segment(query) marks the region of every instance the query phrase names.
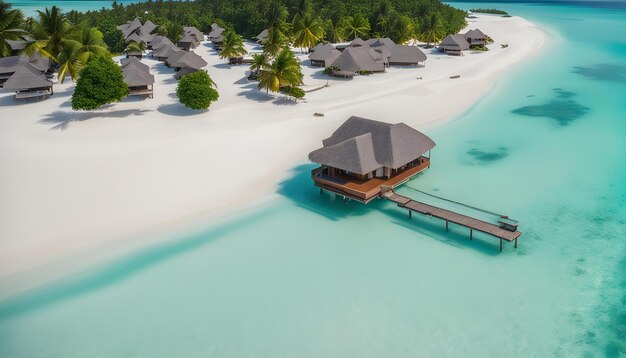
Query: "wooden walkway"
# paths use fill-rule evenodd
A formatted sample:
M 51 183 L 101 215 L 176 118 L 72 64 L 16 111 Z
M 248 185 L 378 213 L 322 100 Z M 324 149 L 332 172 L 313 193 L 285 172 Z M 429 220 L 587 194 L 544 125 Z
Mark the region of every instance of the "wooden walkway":
M 515 248 L 517 248 L 517 241 L 522 233 L 516 230 L 512 231 L 507 230 L 497 225 L 444 209 L 420 202 L 414 200 L 408 197 L 396 194 L 392 189 L 381 193 L 381 197 L 393 202 L 409 211 L 409 219 L 413 211 L 441 219 L 446 221 L 446 230 L 448 230 L 448 223 L 450 222 L 470 229 L 470 241 L 472 237 L 473 230 L 479 231 L 500 239 L 500 251 L 502 251 L 502 241 L 515 242 Z

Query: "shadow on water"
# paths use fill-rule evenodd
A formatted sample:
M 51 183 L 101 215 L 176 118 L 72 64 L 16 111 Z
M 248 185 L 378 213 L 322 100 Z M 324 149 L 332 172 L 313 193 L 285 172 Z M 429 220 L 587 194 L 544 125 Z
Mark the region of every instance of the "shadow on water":
M 142 271 L 180 255 L 211 243 L 225 235 L 261 220 L 266 215 L 262 212 L 251 216 L 244 221 L 236 220 L 230 223 L 222 224 L 212 229 L 193 236 L 187 237 L 141 250 L 115 261 L 108 263 L 103 266 L 51 284 L 18 297 L 10 298 L 0 303 L 0 320 L 2 320 L 30 312 L 60 302 L 99 290 L 120 282 Z
M 573 68 L 573 72 L 588 78 L 601 81 L 615 82 L 619 83 L 626 84 L 626 66 L 621 65 L 609 64 L 595 64 L 597 65 L 585 67 L 583 66 Z
M 545 117 L 554 119 L 559 126 L 566 126 L 579 119 L 585 116 L 591 109 L 573 100 L 572 97 L 577 94 L 569 91 L 565 91 L 559 88 L 554 88 L 555 98 L 544 104 L 522 106 L 511 111 L 512 113 L 525 116 L 534 117 Z
M 278 193 L 287 198 L 297 206 L 333 221 L 337 221 L 362 216 L 374 210 L 388 217 L 390 224 L 399 225 L 416 233 L 427 237 L 458 248 L 475 250 L 486 255 L 495 256 L 499 254 L 498 243 L 497 239 L 475 232 L 472 241 L 469 240 L 469 233 L 467 229 L 450 224 L 448 233 L 445 229 L 445 221 L 414 213 L 412 219 L 408 219 L 408 212 L 385 200 L 375 200 L 366 205 L 355 201 L 350 201 L 347 205 L 340 196 L 325 192 L 321 196 L 318 188 L 313 186 L 311 176 L 311 170 L 317 166 L 309 164 L 299 166 L 293 169 L 290 178 L 280 183 Z M 415 177 L 412 181 L 420 180 Z

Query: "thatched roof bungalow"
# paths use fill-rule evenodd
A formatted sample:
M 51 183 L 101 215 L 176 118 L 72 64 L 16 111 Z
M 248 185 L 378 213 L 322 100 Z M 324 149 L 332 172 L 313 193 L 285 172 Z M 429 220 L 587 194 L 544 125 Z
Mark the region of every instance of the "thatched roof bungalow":
M 201 69 L 207 65 L 207 62 L 200 56 L 193 52 L 186 52 L 181 56 L 173 60 L 168 59 L 169 65 L 172 67 L 179 69 L 185 68 L 189 68 L 198 70 Z
M 16 92 L 15 97 L 16 99 L 39 98 L 44 99 L 48 96 L 53 94 L 53 85 L 51 81 L 49 81 L 43 73 L 29 63 L 22 63 L 20 67 L 4 82 L 4 88 L 8 90 L 12 90 Z
M 351 77 L 360 72 L 385 72 L 385 59 L 382 58 L 381 54 L 376 52 L 368 46 L 361 46 L 357 47 L 349 47 L 345 49 L 337 59 L 329 65 L 338 68 L 334 73 L 335 76 Z
M 200 42 L 193 36 L 189 34 L 187 34 L 181 38 L 177 43 L 176 45 L 183 50 L 188 51 L 198 46 Z
M 459 34 L 455 34 L 453 35 L 449 35 L 445 38 L 442 41 L 439 45 L 439 49 L 443 52 L 447 54 L 454 55 L 462 55 L 464 50 L 468 50 L 470 45 L 466 40 L 464 36 Z
M 165 61 L 176 52 L 184 52 L 173 44 L 169 44 L 155 51 L 153 51 L 153 57 L 158 59 L 160 61 Z
M 129 57 L 131 58 L 124 58 L 120 59 L 120 64 L 123 69 L 129 66 L 130 65 L 136 67 L 140 67 L 141 70 L 145 71 L 149 71 L 149 66 L 138 59 L 134 57 Z
M 478 29 L 470 29 L 464 34 L 463 35 L 466 40 L 469 44 L 471 46 L 475 46 L 484 47 L 486 44 L 488 36 Z
M 313 66 L 328 67 L 342 54 L 340 51 L 336 50 L 332 44 L 328 43 L 321 43 L 312 48 L 312 53 L 308 56 Z
M 183 28 L 185 34 L 193 36 L 197 41 L 197 43 L 203 42 L 205 38 L 203 33 L 195 27 L 191 26 L 187 26 Z
M 427 136 L 403 123 L 393 124 L 352 116 L 345 122 L 328 138 L 323 140 L 323 147 L 309 153 L 309 160 L 322 165 L 311 173 L 316 186 L 359 201 L 367 203 L 379 195 L 383 187 L 394 187 L 400 185 L 430 166 L 430 159 L 426 155 L 436 144 Z
M 256 36 L 257 43 L 264 45 L 267 41 L 269 34 L 269 29 L 264 29 L 263 31 Z

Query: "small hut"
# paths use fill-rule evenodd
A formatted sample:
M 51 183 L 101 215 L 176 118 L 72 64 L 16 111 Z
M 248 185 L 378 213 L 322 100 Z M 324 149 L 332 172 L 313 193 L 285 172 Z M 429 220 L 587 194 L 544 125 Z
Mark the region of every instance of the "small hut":
M 19 56 L 0 57 L 0 87 L 9 78 L 25 63 L 29 63 L 29 58 L 24 55 L 17 55 Z
M 397 45 L 398 44 L 391 46 L 391 54 L 388 59 L 389 65 L 399 65 L 403 66 L 410 65 L 417 65 L 426 61 L 427 57 L 417 46 Z
M 196 39 L 198 44 L 203 41 L 204 41 L 205 38 L 203 33 L 195 27 L 191 26 L 189 27 L 183 27 L 183 29 L 184 33 L 192 36 Z
M 195 69 L 197 70 L 201 69 L 207 65 L 207 62 L 200 56 L 193 52 L 185 52 L 184 54 L 176 59 L 173 59 L 169 64 L 170 66 L 175 68 L 179 70 L 185 68 Z
M 120 61 L 121 66 L 123 69 L 131 65 L 135 67 L 139 67 L 142 71 L 149 72 L 149 65 L 145 64 L 138 59 L 134 57 L 129 57 L 131 58 L 122 58 Z
M 176 45 L 181 49 L 185 51 L 189 51 L 194 48 L 198 46 L 199 42 L 195 37 L 189 34 L 187 34 L 179 40 Z
M 483 47 L 485 46 L 487 42 L 488 36 L 484 34 L 481 30 L 477 29 L 470 29 L 463 35 L 467 42 L 468 42 L 470 46 L 474 46 Z
M 191 53 L 193 52 L 187 52 L 182 50 L 178 50 L 178 51 L 173 52 L 169 55 L 165 61 L 166 66 L 171 67 L 173 67 L 173 63 L 177 61 L 177 60 L 185 55 L 186 54 Z
M 356 73 L 369 72 L 385 72 L 385 61 L 380 54 L 371 49 L 369 46 L 361 46 L 357 47 L 347 47 L 336 60 L 330 63 L 325 64 L 338 68 L 332 75 L 344 77 L 353 77 Z
M 175 74 L 175 78 L 178 79 L 195 72 L 201 71 L 200 69 L 196 69 L 187 67 L 181 69 Z
M 211 25 L 211 30 L 208 35 L 208 39 L 213 43 L 214 43 L 215 45 L 216 41 L 220 43 L 224 41 L 222 36 L 225 30 L 225 29 L 219 26 L 219 25 L 215 23 Z
M 153 93 L 154 75 L 150 74 L 145 68 L 130 61 L 123 69 L 123 78 L 129 89 L 129 96 L 153 97 Z
M 455 34 L 453 35 L 449 35 L 445 38 L 442 41 L 439 45 L 439 49 L 443 52 L 450 55 L 463 55 L 463 51 L 468 50 L 470 45 L 466 40 L 464 36 L 459 34 Z
M 336 50 L 332 44 L 328 43 L 323 44 L 321 43 L 312 48 L 312 53 L 308 56 L 313 66 L 328 67 L 342 54 L 340 51 Z
M 165 61 L 176 52 L 184 52 L 174 45 L 172 43 L 171 45 L 167 45 L 155 51 L 153 51 L 153 57 L 158 59 L 160 61 Z
M 16 91 L 15 96 L 16 99 L 26 99 L 31 98 L 44 99 L 53 94 L 53 83 L 46 78 L 40 71 L 29 63 L 23 63 L 6 81 L 3 87 L 8 90 Z

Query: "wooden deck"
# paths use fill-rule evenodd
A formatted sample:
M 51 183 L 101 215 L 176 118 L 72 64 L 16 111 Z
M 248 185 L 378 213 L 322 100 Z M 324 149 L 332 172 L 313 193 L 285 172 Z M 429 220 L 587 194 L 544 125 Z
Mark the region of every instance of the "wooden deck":
M 361 202 L 366 203 L 378 197 L 384 188 L 394 188 L 404 183 L 430 166 L 430 160 L 422 156 L 420 164 L 404 170 L 388 179 L 377 178 L 361 181 L 349 176 L 345 175 L 328 176 L 323 173 L 324 167 L 315 168 L 312 172 L 312 176 L 316 185 L 322 189 L 330 191 Z
M 446 221 L 446 231 L 448 228 L 448 223 L 450 222 L 470 229 L 470 241 L 472 238 L 472 230 L 479 231 L 500 239 L 500 251 L 502 251 L 502 241 L 515 242 L 515 248 L 517 248 L 517 240 L 522 234 L 519 230 L 511 231 L 507 230 L 497 225 L 444 209 L 420 202 L 414 200 L 408 197 L 397 194 L 392 190 L 388 190 L 381 194 L 381 197 L 393 202 L 399 206 L 409 210 L 409 218 L 413 211 L 441 219 Z

